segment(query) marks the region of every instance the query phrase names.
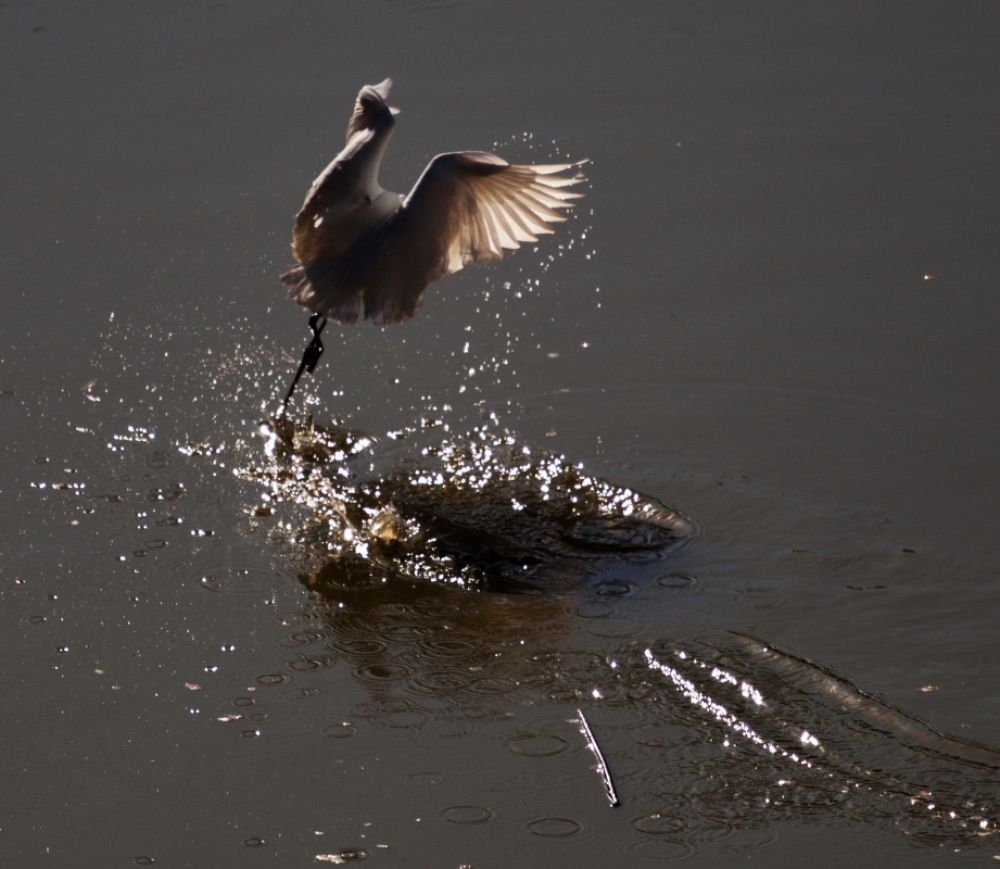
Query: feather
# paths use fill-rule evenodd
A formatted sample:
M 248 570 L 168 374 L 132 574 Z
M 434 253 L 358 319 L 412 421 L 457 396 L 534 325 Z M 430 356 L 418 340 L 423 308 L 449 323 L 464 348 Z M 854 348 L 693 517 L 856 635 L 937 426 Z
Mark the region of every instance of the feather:
M 293 234 L 293 252 L 300 264 L 280 274 L 290 297 L 311 311 L 345 325 L 355 324 L 361 315 L 379 325 L 402 322 L 418 314 L 427 287 L 472 263 L 486 263 L 554 231 L 552 224 L 566 220 L 562 211 L 583 195 L 566 189 L 584 180 L 577 170 L 584 162 L 533 166 L 512 165 L 492 153 L 471 151 L 440 154 L 431 161 L 406 197 L 382 189 L 378 183 L 378 168 L 392 133 L 398 111 L 385 103 L 392 83 L 390 79 L 364 87 L 359 92 L 347 132 L 347 145 L 314 182 L 297 217 Z

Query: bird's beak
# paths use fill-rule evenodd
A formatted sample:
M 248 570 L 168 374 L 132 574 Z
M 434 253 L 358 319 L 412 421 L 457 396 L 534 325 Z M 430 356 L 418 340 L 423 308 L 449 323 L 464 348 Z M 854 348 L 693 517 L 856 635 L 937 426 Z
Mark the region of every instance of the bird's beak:
M 389 106 L 391 107 L 389 107 L 391 114 L 396 115 L 400 114 L 400 110 L 398 108 Z

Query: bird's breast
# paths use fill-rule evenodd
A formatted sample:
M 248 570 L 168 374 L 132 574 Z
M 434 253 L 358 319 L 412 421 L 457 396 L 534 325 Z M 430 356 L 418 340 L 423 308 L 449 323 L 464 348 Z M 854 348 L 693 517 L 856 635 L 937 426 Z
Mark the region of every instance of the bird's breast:
M 399 195 L 383 191 L 373 199 L 364 197 L 352 202 L 344 202 L 322 209 L 313 219 L 299 246 L 302 261 L 324 260 L 347 255 L 360 241 L 369 236 L 398 208 L 401 199 Z

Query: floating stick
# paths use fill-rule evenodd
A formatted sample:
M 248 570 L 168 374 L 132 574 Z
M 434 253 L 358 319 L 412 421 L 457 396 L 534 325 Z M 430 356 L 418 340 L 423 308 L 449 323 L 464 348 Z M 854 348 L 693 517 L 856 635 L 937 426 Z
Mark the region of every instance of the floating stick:
M 620 802 L 613 783 L 606 761 L 582 710 L 578 709 L 580 729 L 587 742 L 588 747 L 596 756 L 598 763 L 596 769 L 602 778 L 611 808 L 619 806 Z

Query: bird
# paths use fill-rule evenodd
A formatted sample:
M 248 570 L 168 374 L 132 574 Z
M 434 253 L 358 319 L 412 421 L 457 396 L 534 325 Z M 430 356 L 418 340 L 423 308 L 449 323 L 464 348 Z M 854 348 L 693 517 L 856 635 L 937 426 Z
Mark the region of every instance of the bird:
M 294 222 L 292 250 L 298 264 L 279 274 L 290 297 L 311 312 L 312 337 L 284 402 L 286 408 L 303 371 L 312 373 L 324 349 L 319 336 L 328 320 L 351 327 L 363 316 L 378 326 L 405 322 L 419 313 L 427 287 L 468 265 L 504 258 L 504 249 L 519 249 L 521 242 L 537 242 L 539 235 L 553 233 L 552 224 L 567 219 L 558 209 L 569 209 L 582 194 L 567 189 L 585 180 L 579 168 L 589 161 L 544 165 L 513 165 L 492 153 L 477 150 L 443 153 L 433 157 L 407 196 L 385 190 L 378 183 L 379 166 L 394 131 L 398 110 L 387 103 L 392 80 L 388 78 L 376 85 L 364 85 L 358 94 L 347 129 L 346 146 L 314 181 Z

